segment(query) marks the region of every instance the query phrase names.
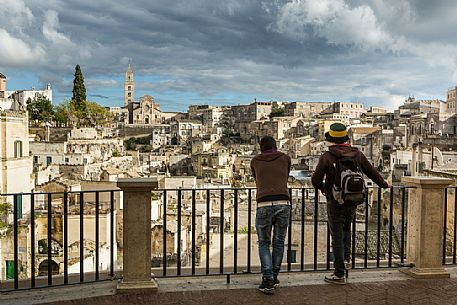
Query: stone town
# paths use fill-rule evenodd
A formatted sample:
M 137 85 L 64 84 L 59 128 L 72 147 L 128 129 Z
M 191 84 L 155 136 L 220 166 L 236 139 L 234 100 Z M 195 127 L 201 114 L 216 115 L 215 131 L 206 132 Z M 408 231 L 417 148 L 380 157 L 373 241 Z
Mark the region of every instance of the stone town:
M 187 112 L 164 112 L 151 94 L 135 98 L 134 72 L 130 64 L 125 74 L 123 106 L 107 108 L 111 116 L 110 126 L 76 127 L 47 124 L 32 127 L 27 111 L 26 100 L 40 96 L 52 100 L 51 84 L 41 90 L 7 91 L 7 77 L 0 73 L 0 140 L 1 152 L 0 194 L 36 193 L 35 208 L 36 273 L 46 275 L 49 263 L 56 274 L 63 271 L 62 247 L 64 243 L 70 248 L 68 273 L 80 271 L 79 255 L 83 246 L 85 271 L 94 270 L 94 198 L 88 194 L 81 222 L 77 192 L 114 189 L 119 178 L 151 177 L 158 180 L 159 188 L 168 190 L 165 210 L 163 193 L 152 193 L 151 256 L 153 266 L 160 267 L 166 251 L 170 267 L 177 264 L 178 247 L 181 253 L 179 265 L 188 266 L 191 259 L 192 233 L 196 236 L 195 245 L 197 266 L 218 266 L 220 243 L 233 246 L 234 234 L 238 233 L 238 251 L 245 254 L 249 217 L 254 217 L 255 211 L 248 208 L 249 189 L 255 186 L 250 170 L 250 159 L 259 152 L 258 141 L 262 135 L 271 135 L 279 144 L 279 149 L 292 157 L 291 187 L 310 187 L 309 178 L 320 156 L 327 148 L 323 136 L 333 122 L 346 123 L 352 144 L 359 148 L 392 185 L 399 185 L 403 176 L 436 176 L 457 179 L 457 87 L 444 90 L 445 99 L 421 100 L 409 95 L 398 109 L 389 110 L 378 106 L 366 107 L 362 101 L 255 101 L 245 104 L 220 106 L 208 105 L 189 105 Z M 111 212 L 107 196 L 100 197 L 100 270 L 109 270 L 109 228 L 112 215 L 116 233 L 115 258 L 118 266 L 122 266 L 122 241 L 123 207 L 120 193 L 115 194 L 115 210 Z M 30 196 L 20 199 L 19 268 L 22 277 L 31 277 L 30 245 L 31 234 L 30 221 L 31 207 Z M 64 240 L 61 205 L 62 197 L 52 197 L 52 262 L 48 261 L 47 244 L 48 220 L 45 192 L 76 192 L 70 195 L 68 240 Z M 0 280 L 11 279 L 11 263 L 13 259 L 12 237 L 6 225 L 0 232 Z M 310 204 L 303 211 L 294 198 L 292 229 L 298 233 L 302 212 L 308 220 L 313 212 Z M 219 189 L 239 187 L 239 205 L 236 226 L 234 218 L 234 191 L 226 191 L 229 201 L 222 207 Z M 192 191 L 195 190 L 196 231 L 190 232 Z M 298 234 L 292 233 L 292 247 L 295 257 L 301 257 Z M 370 193 L 370 209 L 378 208 L 377 197 L 372 189 Z M 319 234 L 319 253 L 325 253 L 325 234 Z M 326 220 L 324 215 L 318 225 L 318 232 L 326 232 Z M 86 236 L 82 243 L 79 237 L 79 225 L 84 225 Z M 312 247 L 305 246 L 305 258 L 313 259 Z M 0 216 L 7 224 L 11 224 L 12 216 L 10 212 Z M 311 230 L 306 230 L 305 243 L 312 243 Z M 303 195 L 312 202 L 315 192 L 311 190 Z M 398 224 L 400 206 L 396 205 L 394 217 Z M 453 236 L 452 228 L 453 218 L 449 217 L 449 236 Z M 221 254 L 228 258 L 233 256 L 233 248 Z M 167 238 L 167 250 L 160 241 L 164 234 Z M 4 202 L 12 203 L 11 196 L 2 196 Z M 383 230 L 380 241 L 385 244 L 387 240 Z M 304 226 L 313 226 L 309 219 Z M 451 189 L 449 199 L 455 198 Z M 182 213 L 176 211 L 181 203 Z M 326 209 L 321 201 L 319 209 Z M 164 216 L 168 225 L 164 229 Z M 205 210 L 209 201 L 210 211 Z M 252 245 L 256 247 L 254 235 Z M 396 241 L 394 251 L 399 247 Z

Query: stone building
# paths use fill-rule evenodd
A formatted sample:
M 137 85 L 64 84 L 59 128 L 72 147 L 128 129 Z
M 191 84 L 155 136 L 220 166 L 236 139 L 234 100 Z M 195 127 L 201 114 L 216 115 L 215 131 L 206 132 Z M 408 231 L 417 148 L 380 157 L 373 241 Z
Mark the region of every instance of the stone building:
M 445 109 L 445 102 L 441 100 L 437 99 L 431 100 L 416 100 L 415 97 L 409 97 L 405 101 L 403 105 L 399 106 L 399 108 L 396 112 L 400 117 L 404 117 L 408 118 L 414 115 L 420 114 L 435 113 L 437 114 L 441 112 Z
M 280 140 L 286 138 L 287 135 L 292 132 L 293 128 L 297 128 L 297 124 L 301 119 L 298 117 L 285 116 L 287 117 L 275 117 L 270 120 L 258 120 L 251 123 L 247 134 L 241 134 L 241 137 L 246 140 L 253 139 L 253 144 L 257 142 L 255 141 L 263 136 L 272 136 L 276 140 Z
M 446 101 L 448 112 L 453 114 L 457 113 L 457 86 L 453 87 L 455 88 L 450 88 L 447 92 L 447 99 Z
M 228 151 L 226 147 L 218 147 L 220 148 L 215 148 L 208 151 L 195 154 L 192 155 L 192 163 L 193 169 L 197 176 L 200 177 L 220 179 L 223 181 L 227 181 L 231 178 L 232 174 L 232 167 L 233 161 L 231 156 Z
M 344 116 L 349 119 L 358 118 L 363 114 L 367 112 L 367 110 L 363 108 L 363 104 L 359 103 L 345 102 L 334 102 L 326 109 L 320 113 L 320 118 L 335 118 L 333 114 Z
M 124 89 L 124 107 L 128 106 L 129 104 L 134 102 L 135 101 L 134 90 L 134 77 L 132 68 L 131 70 L 131 65 L 129 64 L 127 70 L 125 74 Z
M 160 105 L 156 102 L 155 102 L 153 97 L 149 95 L 145 95 L 141 97 L 139 102 L 133 102 L 128 105 L 129 115 L 129 124 L 143 124 L 147 125 L 154 124 L 161 124 L 161 118 Z
M 128 124 L 147 124 L 145 125 L 153 124 L 157 124 L 161 123 L 162 119 L 161 120 L 160 105 L 156 102 L 155 102 L 153 97 L 149 95 L 145 95 L 140 98 L 139 102 L 135 102 L 134 85 L 134 77 L 132 68 L 131 68 L 130 63 L 125 74 L 124 89 L 124 108 L 128 109 Z M 119 121 L 123 122 L 125 120 L 124 111 L 112 110 L 119 114 Z
M 219 107 L 212 107 L 208 109 L 203 110 L 202 122 L 205 126 L 214 127 L 218 126 L 220 121 L 223 114 L 223 109 Z
M 19 111 L 23 111 L 24 107 L 16 101 L 13 97 L 15 93 L 15 91 L 8 91 L 6 90 L 7 86 L 7 81 L 6 76 L 1 73 L 0 74 L 0 111 L 6 110 Z
M 272 106 L 272 102 L 259 102 L 255 101 L 255 102 L 248 105 L 239 105 L 231 107 L 233 118 L 235 123 L 240 122 L 251 122 L 256 120 L 267 119 L 271 112 Z
M 19 90 L 14 92 L 10 97 L 11 98 L 20 105 L 24 107 L 26 106 L 28 99 L 32 100 L 39 97 L 43 97 L 47 99 L 52 102 L 53 100 L 53 95 L 52 91 L 51 84 L 48 83 L 45 89 L 35 89 L 33 86 L 31 89 L 27 90 Z
M 332 102 L 292 102 L 284 105 L 285 113 L 283 113 L 287 116 L 291 116 L 308 118 L 318 114 L 326 109 L 332 105 Z
M 151 144 L 153 149 L 157 149 L 163 146 L 171 145 L 171 126 L 168 124 L 159 124 L 153 126 L 153 130 L 152 131 L 150 144 Z
M 305 157 L 311 155 L 311 143 L 315 142 L 314 138 L 308 135 L 306 136 L 288 139 L 284 146 L 282 147 L 283 151 L 293 158 Z
M 224 112 L 225 120 L 229 121 L 229 125 L 233 127 L 235 133 L 239 133 L 242 138 L 249 138 L 250 134 L 250 126 L 251 122 L 259 120 L 267 120 L 271 112 L 273 103 L 271 102 L 259 102 L 255 101 L 255 102 L 248 105 L 241 105 L 233 106 L 228 110 Z
M 48 83 L 45 89 L 38 89 L 38 90 L 33 87 L 29 90 L 7 91 L 7 80 L 4 74 L 0 73 L 0 99 L 10 99 L 20 106 L 26 106 L 26 103 L 29 98 L 32 100 L 36 98 L 41 96 L 46 98 L 52 102 L 52 98 L 53 98 L 51 85 Z M 6 109 L 4 106 L 2 109 Z
M 349 128 L 348 135 L 350 137 L 352 145 L 360 150 L 367 158 L 373 165 L 378 166 L 382 163 L 381 157 L 382 139 L 382 130 L 378 127 L 367 127 L 363 126 L 359 127 L 355 126 Z
M 0 74 L 0 98 L 6 98 L 6 92 L 5 94 L 6 90 L 6 76 L 1 73 Z
M 32 161 L 29 155 L 29 145 L 28 118 L 26 112 L 6 110 L 0 111 L 0 154 L 1 158 L 0 177 L 0 194 L 13 193 L 27 193 L 31 191 L 32 187 L 31 179 L 32 167 Z M 24 205 L 23 209 L 28 209 Z M 9 195 L 7 200 L 11 199 Z
M 197 121 L 185 120 L 181 120 L 176 122 L 172 122 L 171 127 L 171 136 L 172 134 L 171 143 L 173 145 L 184 144 L 192 138 L 199 137 L 201 138 L 203 135 L 203 127 L 201 123 Z
M 128 124 L 129 122 L 129 113 L 128 108 L 120 107 L 109 107 L 109 111 L 112 116 L 113 120 L 112 128 L 113 127 L 114 128 L 118 127 L 122 127 Z
M 210 127 L 214 127 L 218 126 L 222 116 L 225 109 L 224 107 L 221 107 L 209 105 L 190 105 L 188 108 L 189 119 L 199 121 L 204 125 Z

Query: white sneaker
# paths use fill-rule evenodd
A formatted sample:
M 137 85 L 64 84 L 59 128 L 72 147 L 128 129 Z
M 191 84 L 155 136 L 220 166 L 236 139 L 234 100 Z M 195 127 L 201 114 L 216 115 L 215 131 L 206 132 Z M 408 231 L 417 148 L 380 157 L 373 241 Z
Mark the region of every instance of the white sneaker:
M 329 283 L 343 285 L 347 284 L 346 283 L 346 278 L 343 276 L 340 277 L 335 275 L 336 274 L 332 274 L 332 275 L 324 277 L 324 281 L 325 281 Z

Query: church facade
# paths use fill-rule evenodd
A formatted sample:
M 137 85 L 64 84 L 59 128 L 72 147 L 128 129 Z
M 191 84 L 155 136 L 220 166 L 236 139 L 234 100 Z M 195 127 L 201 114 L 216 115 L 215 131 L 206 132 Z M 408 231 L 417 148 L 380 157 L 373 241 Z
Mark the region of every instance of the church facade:
M 155 102 L 153 97 L 147 94 L 139 98 L 139 102 L 135 101 L 134 88 L 135 87 L 134 82 L 133 71 L 130 64 L 125 74 L 124 89 L 124 108 L 128 108 L 128 124 L 150 125 L 161 124 L 161 114 L 160 107 L 159 103 Z

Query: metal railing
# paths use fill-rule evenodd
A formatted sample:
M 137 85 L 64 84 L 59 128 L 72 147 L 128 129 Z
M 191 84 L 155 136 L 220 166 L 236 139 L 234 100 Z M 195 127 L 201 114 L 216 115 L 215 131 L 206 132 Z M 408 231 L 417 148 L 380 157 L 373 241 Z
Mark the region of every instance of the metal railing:
M 3 265 L 0 286 L 1 291 L 54 286 L 113 279 L 122 268 L 121 240 L 116 239 L 122 235 L 122 227 L 117 225 L 117 213 L 122 213 L 121 204 L 122 192 L 118 189 L 76 192 L 56 192 L 0 195 L 3 201 L 12 203 L 12 217 L 1 241 L 0 260 Z M 151 253 L 152 271 L 156 277 L 173 277 L 226 275 L 229 282 L 230 275 L 259 273 L 260 269 L 255 228 L 256 190 L 252 188 L 182 189 L 161 189 L 153 191 L 152 249 Z M 369 195 L 363 204 L 359 205 L 352 226 L 352 269 L 381 268 L 390 268 L 405 262 L 406 244 L 407 187 L 401 186 L 388 189 L 370 188 Z M 332 266 L 331 240 L 327 222 L 325 198 L 312 188 L 291 188 L 291 216 L 286 241 L 286 251 L 282 269 L 286 272 L 307 272 L 329 270 Z M 456 264 L 456 235 L 457 221 L 454 216 L 457 205 L 457 187 L 448 187 L 445 194 L 446 207 L 444 215 L 443 264 Z
M 1 240 L 0 259 L 3 265 L 0 286 L 0 290 L 12 290 L 64 285 L 110 279 L 114 277 L 117 253 L 116 228 L 116 209 L 115 205 L 119 200 L 120 190 L 97 190 L 95 191 L 6 194 L 0 195 L 3 202 L 11 204 L 12 208 L 12 224 L 8 225 Z M 101 262 L 101 249 L 104 250 L 103 262 Z M 91 270 L 85 270 L 87 265 L 91 265 Z M 104 225 L 101 232 L 101 218 Z M 100 236 L 104 237 L 102 242 Z M 7 242 L 12 239 L 12 243 Z
M 457 264 L 457 232 L 456 234 L 457 226 L 457 219 L 456 215 L 457 207 L 457 186 L 453 186 L 445 189 L 445 203 L 444 210 L 443 233 L 443 252 L 442 261 L 443 265 Z
M 226 188 L 224 189 L 199 189 L 157 190 L 156 195 L 162 203 L 163 219 L 157 222 L 163 225 L 161 254 L 154 248 L 152 260 L 156 263 L 153 271 L 156 277 L 172 277 L 210 275 L 229 275 L 243 273 L 259 273 L 259 268 L 254 221 L 256 206 L 255 199 L 255 189 L 242 189 Z M 375 268 L 394 267 L 396 263 L 404 263 L 405 257 L 407 188 L 402 186 L 384 190 L 372 187 L 366 201 L 358 207 L 352 226 L 352 268 Z M 331 268 L 331 239 L 327 224 L 325 199 L 312 188 L 290 188 L 292 206 L 289 230 L 286 239 L 286 251 L 283 269 L 289 272 L 327 270 Z M 169 243 L 171 239 L 184 242 L 178 242 L 175 247 L 170 248 Z

